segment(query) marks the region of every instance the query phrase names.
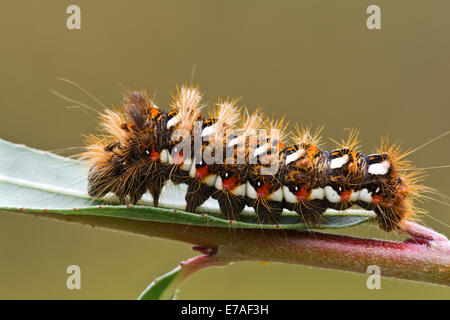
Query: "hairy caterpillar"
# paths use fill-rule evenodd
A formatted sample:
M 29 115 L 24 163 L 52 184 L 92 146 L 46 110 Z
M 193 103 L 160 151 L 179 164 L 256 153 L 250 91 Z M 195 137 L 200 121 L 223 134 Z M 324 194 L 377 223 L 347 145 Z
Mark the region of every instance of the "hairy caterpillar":
M 105 110 L 101 117 L 102 135 L 87 137 L 87 151 L 82 155 L 89 167 L 88 194 L 96 199 L 112 192 L 124 203 L 129 199 L 134 205 L 148 190 L 156 207 L 164 183 L 169 180 L 176 184 L 187 184 L 186 211 L 193 212 L 211 196 L 219 202 L 220 209 L 228 219 L 237 219 L 245 206 L 253 207 L 262 222 L 280 215 L 284 209 L 297 212 L 309 223 L 316 223 L 327 208 L 345 209 L 355 205 L 376 212 L 380 227 L 386 231 L 401 228 L 403 220 L 413 218 L 417 211 L 413 202 L 418 196 L 421 170 L 415 170 L 400 152 L 399 147 L 383 141 L 376 154 L 365 156 L 359 152 L 357 131 L 353 130 L 347 141 L 343 141 L 338 149 L 330 152 L 320 149 L 320 130 L 313 134 L 309 129 L 299 129 L 292 135 L 293 145 L 286 145 L 286 127 L 283 122 L 268 121 L 257 112 L 250 115 L 246 112 L 242 119 L 235 99 L 219 100 L 212 116 L 205 119 L 200 113 L 202 107 L 202 95 L 198 87 L 185 85 L 178 88 L 171 105 L 172 110 L 167 112 L 159 109 L 145 91 L 129 91 L 125 93 L 122 106 L 116 110 Z M 263 139 L 258 132 L 263 129 L 267 130 Z

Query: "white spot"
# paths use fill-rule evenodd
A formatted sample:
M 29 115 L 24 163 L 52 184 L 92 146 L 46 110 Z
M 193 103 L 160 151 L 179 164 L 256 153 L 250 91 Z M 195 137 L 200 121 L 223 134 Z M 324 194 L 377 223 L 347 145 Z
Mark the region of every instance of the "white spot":
M 384 175 L 387 173 L 390 166 L 390 165 L 389 161 L 386 160 L 380 163 L 377 163 L 370 165 L 368 169 L 368 173 L 372 175 Z
M 287 186 L 283 186 L 282 189 L 284 198 L 287 202 L 292 203 L 297 203 L 297 199 L 296 195 L 295 195 L 291 192 Z
M 292 162 L 297 160 L 304 154 L 305 150 L 302 148 L 298 150 L 298 151 L 287 156 L 286 159 L 285 164 L 287 165 Z
M 372 203 L 372 192 L 369 192 L 367 188 L 365 188 L 359 191 L 359 197 L 358 195 L 359 200 L 360 200 L 367 203 Z
M 257 194 L 256 191 L 250 183 L 251 182 L 247 181 L 247 189 L 246 194 L 247 192 L 247 197 L 252 198 L 250 199 L 255 199 L 257 198 Z
M 182 165 L 180 165 L 180 169 L 184 171 L 190 171 L 191 167 L 194 166 L 195 168 L 195 163 L 193 163 L 191 159 L 186 159 L 184 160 Z
M 205 178 L 203 179 L 203 183 L 208 184 L 206 185 L 212 186 L 214 185 L 216 181 L 217 175 L 212 174 L 210 175 L 209 175 Z
M 349 158 L 349 157 L 346 153 L 345 155 L 339 158 L 332 159 L 330 164 L 330 168 L 333 169 L 340 168 L 348 162 Z
M 237 144 L 238 144 L 238 138 L 233 138 L 233 139 L 229 141 L 228 146 L 229 147 L 231 147 Z
M 276 201 L 278 202 L 282 202 L 283 198 L 283 193 L 282 188 L 279 188 L 267 197 L 268 200 Z
M 326 186 L 324 189 L 326 197 L 327 197 L 328 201 L 329 201 L 333 203 L 337 203 L 341 202 L 341 198 L 337 192 L 330 186 Z
M 353 202 L 357 201 L 359 198 L 359 191 L 355 191 L 354 190 L 350 191 L 352 192 L 349 200 Z
M 167 163 L 169 159 L 170 155 L 167 149 L 166 149 L 162 150 L 162 151 L 160 155 L 160 161 L 163 163 Z
M 320 200 L 324 199 L 325 196 L 325 192 L 323 188 L 314 188 L 316 189 L 312 189 L 309 197 L 308 200 L 313 200 L 318 199 Z
M 177 115 L 170 119 L 167 123 L 167 129 L 171 129 L 170 128 L 178 123 L 180 119 L 180 117 L 177 113 Z
M 267 145 L 263 145 L 265 146 L 260 147 L 255 150 L 254 155 L 255 157 L 260 155 L 261 154 L 265 153 L 267 150 Z
M 189 173 L 190 177 L 195 178 L 196 176 L 196 161 L 194 157 L 193 162 L 193 163 L 190 169 Z
M 202 132 L 202 137 L 211 135 L 212 134 L 216 131 L 216 129 L 214 125 L 210 125 L 212 126 L 205 127 Z
M 242 196 L 243 198 L 246 194 L 246 184 L 242 184 L 232 190 L 231 193 L 237 196 Z
M 214 185 L 216 189 L 221 190 L 222 190 L 223 186 L 222 185 L 222 180 L 220 176 L 218 176 L 216 180 Z

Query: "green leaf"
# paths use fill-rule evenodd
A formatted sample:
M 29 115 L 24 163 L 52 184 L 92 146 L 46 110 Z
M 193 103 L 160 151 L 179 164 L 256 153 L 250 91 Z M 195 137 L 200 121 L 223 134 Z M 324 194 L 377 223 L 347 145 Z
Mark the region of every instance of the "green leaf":
M 14 144 L 0 139 L 0 210 L 9 211 L 37 212 L 43 214 L 50 212 L 66 215 L 83 215 L 122 218 L 137 220 L 203 226 L 229 228 L 231 224 L 233 228 L 282 229 L 307 229 L 298 214 L 288 212 L 284 213 L 275 224 L 260 224 L 255 213 L 250 209 L 242 213 L 239 221 L 228 221 L 220 211 L 214 200 L 208 200 L 205 205 L 198 209 L 198 213 L 183 212 L 185 187 L 165 186 L 161 200 L 161 207 L 156 208 L 152 206 L 151 196 L 147 195 L 134 206 L 127 206 L 119 205 L 114 197 L 93 201 L 87 194 L 87 170 L 80 161 L 62 157 L 48 152 L 37 150 L 21 145 Z M 348 210 L 344 213 L 331 210 L 324 214 L 324 219 L 319 228 L 344 228 L 373 220 L 374 214 L 361 210 Z
M 180 284 L 182 280 L 182 270 L 181 266 L 177 266 L 176 268 L 162 276 L 154 280 L 141 294 L 138 298 L 138 300 L 170 300 L 174 299 L 176 291 Z

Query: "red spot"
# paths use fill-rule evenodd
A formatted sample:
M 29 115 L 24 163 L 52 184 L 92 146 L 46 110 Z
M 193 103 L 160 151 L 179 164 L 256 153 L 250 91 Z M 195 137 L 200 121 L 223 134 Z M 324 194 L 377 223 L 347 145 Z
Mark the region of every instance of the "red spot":
M 307 200 L 309 193 L 309 191 L 307 187 L 301 187 L 299 191 L 296 194 L 297 200 L 299 201 L 303 201 Z
M 345 202 L 349 201 L 351 196 L 352 192 L 351 190 L 344 190 L 340 195 L 342 203 L 343 202 Z
M 280 225 L 278 223 L 276 226 L 276 229 L 280 229 Z
M 24 211 L 24 208 L 20 208 L 20 211 Z
M 125 205 L 128 207 L 126 208 L 129 208 L 133 205 L 130 204 Z
M 76 211 L 77 209 L 78 208 L 73 208 L 73 211 Z
M 174 156 L 173 160 L 174 164 L 178 165 L 182 165 L 184 161 L 183 152 L 184 151 L 180 151 L 177 155 Z
M 230 225 L 233 224 L 233 220 L 229 220 L 229 223 Z
M 99 209 L 103 209 L 103 205 L 101 205 L 100 204 Z
M 157 161 L 159 158 L 160 154 L 157 152 L 153 150 L 152 151 L 151 153 L 150 157 L 151 155 L 151 160 L 153 161 Z
M 257 188 L 257 193 L 258 197 L 263 198 L 264 198 L 269 195 L 270 189 L 270 185 L 266 184 L 265 184 L 258 189 Z
M 201 179 L 205 178 L 208 174 L 208 167 L 209 166 L 205 165 L 201 167 L 196 169 L 196 177 L 200 179 Z
M 309 164 L 309 159 L 305 158 L 301 160 L 300 161 L 300 166 L 305 167 L 307 167 Z
M 222 189 L 225 190 L 230 190 L 234 189 L 235 185 L 237 181 L 236 177 L 231 177 L 229 178 L 224 180 L 222 184 Z
M 49 210 L 47 209 L 43 209 L 44 212 L 47 212 Z
M 178 211 L 175 209 L 173 209 L 173 213 L 176 213 Z
M 377 204 L 381 202 L 383 199 L 384 198 L 380 195 L 374 195 L 372 198 L 372 202 L 373 204 Z
M 201 215 L 202 217 L 206 217 L 207 216 L 206 213 L 202 213 Z

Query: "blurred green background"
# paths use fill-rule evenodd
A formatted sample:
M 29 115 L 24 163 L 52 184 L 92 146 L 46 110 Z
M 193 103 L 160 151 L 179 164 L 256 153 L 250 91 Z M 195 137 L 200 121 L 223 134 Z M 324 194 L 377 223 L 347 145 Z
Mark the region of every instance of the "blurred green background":
M 93 1 L 24 1 L 2 0 L 0 6 L 0 138 L 46 150 L 82 146 L 82 135 L 96 131 L 95 114 L 89 116 L 77 109 L 65 108 L 70 104 L 51 94 L 49 88 L 99 109 L 97 103 L 77 89 L 56 79 L 61 76 L 77 82 L 108 106 L 120 103 L 122 88 L 148 88 L 162 108 L 167 105 L 175 85 L 193 78 L 202 88 L 210 102 L 229 94 L 243 98 L 242 103 L 252 110 L 257 106 L 269 114 L 286 115 L 290 122 L 314 126 L 325 125 L 324 136 L 339 139 L 346 136 L 345 128 L 359 127 L 365 153 L 374 152 L 381 136 L 389 133 L 392 138 L 402 140 L 405 148 L 414 148 L 449 129 L 450 81 L 449 1 L 443 1 L 257 1 Z M 0 215 L 0 298 L 113 299 L 134 299 L 152 280 L 193 255 L 189 245 L 157 239 L 149 239 L 55 222 L 4 214 Z M 450 298 L 450 288 L 383 278 L 380 290 L 367 290 L 366 285 L 367 276 L 291 265 L 248 263 L 239 263 L 222 269 L 208 269 L 196 274 L 185 283 L 179 295 L 180 299 L 313 299 Z M 410 159 L 420 167 L 450 164 L 449 136 L 411 155 Z M 449 207 L 432 201 L 422 204 L 434 217 L 423 217 L 423 223 L 449 236 Z M 450 194 L 449 169 L 431 170 L 426 184 L 436 188 L 443 194 Z M 371 3 L 381 6 L 382 30 L 369 31 L 366 27 L 366 9 Z M 66 290 L 66 266 L 78 264 L 82 272 L 82 290 Z M 77 3 L 81 8 L 82 21 L 81 30 L 67 30 L 66 25 L 66 7 Z M 375 227 L 364 226 L 346 230 L 347 234 L 393 239 L 392 235 L 381 232 Z M 326 148 L 334 145 L 327 138 Z

